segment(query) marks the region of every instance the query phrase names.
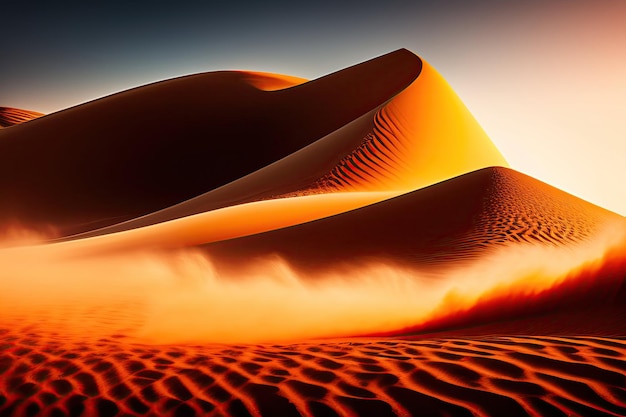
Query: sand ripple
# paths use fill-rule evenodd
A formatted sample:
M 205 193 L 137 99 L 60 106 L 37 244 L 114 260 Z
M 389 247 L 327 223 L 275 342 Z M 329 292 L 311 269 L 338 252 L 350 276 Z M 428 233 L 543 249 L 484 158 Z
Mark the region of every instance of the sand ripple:
M 44 114 L 32 111 L 13 108 L 5 107 L 0 107 L 0 128 L 7 127 L 26 122 L 42 116 Z
M 473 416 L 533 416 L 595 415 L 618 416 L 626 414 L 626 339 L 602 337 L 498 337 L 492 336 L 414 340 L 384 339 L 359 339 L 280 345 L 149 346 L 129 344 L 122 338 L 105 338 L 92 345 L 66 341 L 55 335 L 17 334 L 4 329 L 0 355 L 0 414 L 10 416 L 37 415 L 62 416 L 96 415 L 100 416 L 145 415 L 191 416 L 196 415 L 277 416 Z

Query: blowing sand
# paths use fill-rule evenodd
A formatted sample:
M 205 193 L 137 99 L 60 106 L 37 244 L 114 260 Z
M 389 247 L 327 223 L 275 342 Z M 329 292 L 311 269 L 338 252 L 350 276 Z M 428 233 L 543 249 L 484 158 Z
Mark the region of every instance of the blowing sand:
M 46 116 L 2 107 L 0 113 L 0 226 L 0 300 L 0 416 L 376 416 L 626 416 L 626 219 L 511 169 L 445 81 L 431 66 L 404 49 L 311 81 L 286 76 L 242 71 L 226 71 L 193 75 L 144 86 Z

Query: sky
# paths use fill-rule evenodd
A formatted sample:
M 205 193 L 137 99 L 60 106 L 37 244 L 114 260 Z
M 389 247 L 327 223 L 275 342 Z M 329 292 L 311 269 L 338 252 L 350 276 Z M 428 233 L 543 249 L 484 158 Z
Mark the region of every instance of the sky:
M 622 0 L 496 0 L 366 1 L 333 2 L 235 2 L 229 1 L 193 2 L 107 2 L 102 5 L 84 2 L 66 6 L 15 1 L 2 6 L 0 77 L 0 105 L 48 113 L 151 82 L 199 72 L 230 69 L 245 69 L 281 73 L 312 79 L 400 48 L 408 48 L 433 65 L 450 83 L 510 163 L 511 167 L 615 212 L 626 215 L 626 44 L 626 2 Z

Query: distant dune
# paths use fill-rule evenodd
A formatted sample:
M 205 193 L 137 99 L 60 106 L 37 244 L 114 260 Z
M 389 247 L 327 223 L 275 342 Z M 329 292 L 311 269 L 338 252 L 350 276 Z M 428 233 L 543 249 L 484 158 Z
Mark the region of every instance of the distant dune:
M 63 231 L 89 230 L 95 227 L 130 219 L 169 207 L 238 179 L 270 164 L 314 142 L 380 105 L 411 83 L 420 73 L 421 61 L 408 51 L 400 51 L 296 87 L 277 91 L 264 91 L 254 87 L 252 79 L 267 79 L 265 75 L 240 72 L 221 72 L 193 75 L 134 89 L 50 115 L 34 124 L 26 124 L 0 132 L 0 192 L 3 196 L 0 218 L 20 221 L 24 224 L 51 224 Z
M 246 264 L 246 260 L 277 256 L 295 269 L 313 277 L 335 270 L 350 271 L 350 265 L 384 264 L 395 265 L 431 275 L 433 283 L 454 276 L 457 288 L 472 288 L 471 280 L 489 281 L 494 273 L 506 276 L 510 284 L 540 280 L 526 287 L 507 289 L 507 282 L 501 281 L 493 285 L 506 290 L 485 295 L 469 308 L 462 304 L 463 298 L 421 325 L 406 331 L 421 332 L 453 328 L 466 328 L 490 322 L 524 318 L 537 314 L 554 314 L 559 324 L 545 327 L 548 331 L 575 332 L 601 331 L 605 324 L 591 324 L 601 318 L 603 309 L 623 311 L 626 300 L 626 255 L 626 219 L 511 169 L 498 167 L 483 169 L 367 207 L 300 225 L 241 238 L 217 242 L 204 246 L 216 266 L 230 271 Z M 595 319 L 572 321 L 563 311 L 578 313 L 581 309 L 594 312 Z M 605 329 L 626 335 L 626 321 L 610 324 Z M 533 334 L 546 331 L 539 326 L 520 326 Z M 553 270 L 564 270 L 567 276 L 559 277 L 551 276 Z
M 311 81 L 291 76 L 247 71 L 224 71 L 192 75 L 143 86 L 48 115 L 0 107 L 0 364 L 0 416 L 378 416 L 626 416 L 626 219 L 511 168 L 447 83 L 430 65 L 409 51 L 399 50 Z
M 255 85 L 276 82 L 277 76 L 256 73 L 220 72 L 185 77 L 138 88 L 51 115 L 37 123 L 0 133 L 0 191 L 5 198 L 0 209 L 0 219 L 34 227 L 55 225 L 62 236 L 125 221 L 130 222 L 94 233 L 99 234 L 142 226 L 236 204 L 294 194 L 340 191 L 404 191 L 428 185 L 485 166 L 507 164 L 444 80 L 427 64 L 408 51 L 401 50 L 327 76 L 279 91 L 261 91 Z M 29 159 L 27 167 L 16 161 Z M 138 221 L 133 219 L 159 211 Z
M 301 225 L 242 238 L 217 242 L 205 247 L 216 258 L 224 257 L 226 264 L 238 265 L 242 259 L 266 256 L 271 253 L 278 254 L 292 265 L 306 269 L 334 268 L 335 264 L 357 262 L 369 258 L 382 259 L 412 265 L 446 265 L 480 257 L 490 250 L 522 243 L 565 246 L 591 238 L 606 225 L 625 220 L 620 216 L 584 201 L 530 177 L 507 168 L 495 167 L 480 170 L 367 207 Z
M 4 107 L 0 107 L 0 128 L 2 128 L 17 125 L 40 117 L 44 115 L 44 114 L 37 112 L 13 108 Z
M 426 186 L 483 167 L 507 163 L 448 85 L 427 63 L 422 62 L 420 76 L 399 94 L 383 104 L 314 143 L 280 160 L 249 175 L 192 199 L 149 215 L 113 226 L 80 235 L 86 237 L 136 228 L 238 204 L 283 197 L 342 192 L 394 192 L 398 194 Z

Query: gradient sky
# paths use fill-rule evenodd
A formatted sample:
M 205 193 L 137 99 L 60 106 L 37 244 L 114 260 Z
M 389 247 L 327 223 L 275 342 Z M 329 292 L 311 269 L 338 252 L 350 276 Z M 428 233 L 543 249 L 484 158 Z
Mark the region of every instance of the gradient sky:
M 403 2 L 393 1 L 313 2 L 128 2 L 122 5 L 112 1 L 103 5 L 77 4 L 67 7 L 13 1 L 2 5 L 2 57 L 0 61 L 0 106 L 10 106 L 49 113 L 125 89 L 155 81 L 198 72 L 226 69 L 251 69 L 314 78 L 405 46 L 435 66 L 455 89 L 514 168 L 626 216 L 626 23 L 626 0 L 550 0 L 505 1 L 501 0 Z

